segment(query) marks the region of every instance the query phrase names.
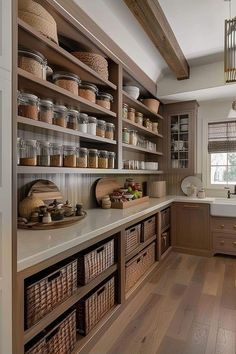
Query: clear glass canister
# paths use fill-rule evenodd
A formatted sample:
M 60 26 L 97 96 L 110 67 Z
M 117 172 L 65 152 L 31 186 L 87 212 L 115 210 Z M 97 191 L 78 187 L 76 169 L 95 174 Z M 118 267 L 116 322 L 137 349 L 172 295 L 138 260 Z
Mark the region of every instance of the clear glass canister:
M 29 93 L 20 92 L 18 96 L 18 115 L 21 116 L 35 120 L 38 120 L 39 106 L 39 100 L 37 96 Z
M 115 167 L 115 156 L 116 156 L 115 152 L 108 152 L 108 168 L 110 169 L 114 169 Z
M 77 147 L 77 167 L 82 168 L 87 168 L 88 164 L 88 149 L 83 147 L 79 147 L 78 149 Z
M 87 133 L 88 131 L 88 115 L 84 113 L 79 113 L 78 118 L 78 130 L 84 133 Z
M 138 138 L 137 131 L 133 130 L 131 130 L 129 136 L 129 144 L 136 146 L 138 142 Z
M 98 90 L 97 86 L 91 83 L 86 82 L 82 82 L 79 87 L 79 96 L 84 98 L 90 101 L 91 102 L 96 103 L 96 96 L 98 92 Z
M 75 130 L 77 130 L 78 126 L 78 117 L 79 113 L 78 110 L 72 109 L 68 109 L 67 114 L 67 128 Z
M 19 136 L 17 139 L 17 165 L 20 165 L 20 157 L 22 146 L 22 140 Z
M 151 122 L 149 118 L 145 118 L 147 119 L 144 119 L 144 126 L 148 129 L 152 129 L 151 124 Z
M 63 145 L 56 143 L 51 143 L 50 161 L 50 166 L 55 167 L 62 167 L 63 165 Z
M 27 166 L 36 166 L 37 164 L 37 141 L 35 140 L 23 140 L 22 143 L 20 153 L 20 165 Z
M 81 81 L 79 77 L 75 74 L 67 72 L 61 71 L 57 72 L 55 72 L 52 77 L 53 82 L 58 86 L 68 91 L 77 96 L 78 96 L 78 91 L 79 85 Z
M 38 142 L 37 157 L 37 165 L 40 166 L 45 166 L 49 167 L 50 165 L 50 159 L 51 147 L 51 143 L 46 141 L 40 141 L 42 142 Z
M 106 123 L 105 137 L 108 139 L 114 140 L 115 126 L 113 123 Z
M 98 168 L 98 150 L 96 149 L 89 149 L 88 154 L 88 167 L 91 168 Z
M 66 128 L 67 126 L 67 111 L 68 111 L 66 107 L 62 105 L 54 105 L 54 116 L 53 123 L 56 125 Z
M 76 167 L 76 164 L 77 150 L 75 146 L 64 146 L 63 149 L 63 163 L 64 167 Z
M 96 135 L 97 122 L 97 118 L 95 117 L 89 116 L 88 119 L 88 133 L 92 135 Z
M 46 80 L 46 75 L 47 61 L 45 57 L 40 53 L 36 51 L 31 50 L 24 48 L 20 48 L 18 51 L 18 66 L 22 69 L 28 72 L 41 79 Z
M 108 151 L 102 150 L 101 149 L 98 153 L 98 168 L 107 169 L 108 167 Z
M 140 112 L 136 112 L 135 115 L 135 122 L 140 125 L 143 125 L 143 114 Z
M 99 92 L 97 96 L 96 103 L 102 107 L 107 109 L 110 110 L 111 108 L 111 102 L 113 102 L 113 96 L 111 94 L 104 92 Z
M 129 118 L 128 117 L 128 104 L 124 103 L 123 104 L 122 113 L 122 117 L 125 119 Z
M 97 120 L 97 122 L 96 135 L 104 138 L 105 137 L 106 123 L 104 120 Z
M 135 122 L 135 109 L 130 107 L 128 110 L 128 119 L 134 122 Z
M 44 100 L 40 100 L 40 107 L 39 116 L 39 120 L 46 123 L 51 124 L 53 123 L 54 109 L 54 105 L 52 100 L 50 99 L 42 99 Z
M 122 133 L 122 139 L 123 143 L 129 144 L 130 136 L 130 132 L 127 128 L 123 128 Z

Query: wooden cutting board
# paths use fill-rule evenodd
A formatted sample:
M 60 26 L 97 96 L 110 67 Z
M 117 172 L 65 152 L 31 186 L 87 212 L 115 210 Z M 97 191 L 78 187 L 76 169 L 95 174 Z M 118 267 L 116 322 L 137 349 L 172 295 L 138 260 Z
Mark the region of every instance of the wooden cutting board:
M 99 204 L 101 204 L 101 199 L 106 195 L 113 193 L 113 191 L 118 189 L 122 187 L 121 183 L 120 183 L 115 179 L 107 177 L 106 177 L 98 180 L 97 181 L 95 189 L 95 196 L 98 203 Z
M 37 180 L 31 187 L 29 191 L 28 196 L 30 196 L 32 195 L 44 201 L 47 201 L 57 199 L 63 199 L 63 197 L 58 187 L 52 181 L 46 180 Z

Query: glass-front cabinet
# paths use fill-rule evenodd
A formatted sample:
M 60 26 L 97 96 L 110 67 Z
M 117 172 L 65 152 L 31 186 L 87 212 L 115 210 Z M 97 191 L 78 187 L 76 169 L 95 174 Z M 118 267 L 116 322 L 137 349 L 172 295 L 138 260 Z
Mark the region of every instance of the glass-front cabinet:
M 170 140 L 171 148 L 171 168 L 189 168 L 189 114 L 181 114 L 177 115 L 170 115 L 171 131 L 170 136 L 171 142 Z

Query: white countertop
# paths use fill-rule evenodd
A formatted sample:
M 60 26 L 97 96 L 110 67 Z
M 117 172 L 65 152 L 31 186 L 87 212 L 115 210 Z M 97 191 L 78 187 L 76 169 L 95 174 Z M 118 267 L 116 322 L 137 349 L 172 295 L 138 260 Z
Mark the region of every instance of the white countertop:
M 98 208 L 87 210 L 87 217 L 78 223 L 72 226 L 60 229 L 39 231 L 25 230 L 18 230 L 17 234 L 18 244 L 18 259 L 17 266 L 19 272 L 25 269 L 49 258 L 92 239 L 102 234 L 110 231 L 127 223 L 135 220 L 136 218 L 143 217 L 151 212 L 154 212 L 168 205 L 174 201 L 185 202 L 190 202 L 209 203 L 213 202 L 216 198 L 207 198 L 203 199 L 186 197 L 167 196 L 163 198 L 150 198 L 149 202 L 127 209 L 110 209 L 106 210 Z

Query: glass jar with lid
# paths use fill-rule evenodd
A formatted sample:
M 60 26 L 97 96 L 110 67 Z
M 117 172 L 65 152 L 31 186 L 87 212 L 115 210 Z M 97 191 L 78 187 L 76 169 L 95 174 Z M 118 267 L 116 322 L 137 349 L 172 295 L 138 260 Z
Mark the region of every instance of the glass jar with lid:
M 29 93 L 22 92 L 18 94 L 18 115 L 21 116 L 35 120 L 38 120 L 39 106 L 39 100 L 37 96 Z
M 87 168 L 88 164 L 88 149 L 83 147 L 78 147 L 77 150 L 77 161 L 76 166 L 80 168 Z
M 52 76 L 52 80 L 54 83 L 56 85 L 68 91 L 77 96 L 78 96 L 78 91 L 79 85 L 81 81 L 78 75 L 72 73 L 61 71 L 57 71 L 59 72 L 54 72 Z
M 67 116 L 67 128 L 75 130 L 77 130 L 78 126 L 78 117 L 79 113 L 78 110 L 74 109 L 68 109 Z
M 37 164 L 38 166 L 42 166 L 49 167 L 50 165 L 50 159 L 51 147 L 51 143 L 47 141 L 40 141 L 39 143 L 38 141 L 37 158 Z
M 115 152 L 109 151 L 108 154 L 108 168 L 110 169 L 114 169 L 115 167 L 115 156 L 116 156 Z
M 53 123 L 54 109 L 54 105 L 52 100 L 50 99 L 41 99 L 40 102 L 39 119 L 41 121 L 46 123 L 51 124 Z
M 80 132 L 87 133 L 88 131 L 88 115 L 84 113 L 79 113 L 78 118 L 78 129 Z
M 55 167 L 62 167 L 63 165 L 63 145 L 56 143 L 51 143 L 50 161 L 50 166 Z
M 129 144 L 136 146 L 138 142 L 138 135 L 136 130 L 131 130 L 129 136 Z
M 96 103 L 100 106 L 106 109 L 110 110 L 111 108 L 111 102 L 113 102 L 113 96 L 111 94 L 104 92 L 99 92 L 97 95 Z
M 88 133 L 92 135 L 96 135 L 97 122 L 97 118 L 95 117 L 89 116 L 88 119 Z
M 20 158 L 22 146 L 22 140 L 19 136 L 17 139 L 17 165 L 20 165 Z
M 144 121 L 144 126 L 148 129 L 152 129 L 151 124 L 151 122 L 149 118 L 145 118 Z
M 91 83 L 87 82 L 82 82 L 79 87 L 79 96 L 84 98 L 91 102 L 96 103 L 96 96 L 98 92 L 98 90 L 97 86 Z
M 54 105 L 54 116 L 53 123 L 56 125 L 66 128 L 67 126 L 67 108 L 63 105 Z
M 135 122 L 135 109 L 131 107 L 129 107 L 128 110 L 128 119 L 132 121 L 133 122 Z
M 36 166 L 37 164 L 37 140 L 22 140 L 21 148 L 20 153 L 20 165 L 27 166 Z
M 122 131 L 122 142 L 126 144 L 129 144 L 130 136 L 130 132 L 127 128 L 123 128 Z
M 103 138 L 105 137 L 106 123 L 104 120 L 97 120 L 97 122 L 96 135 L 101 137 Z
M 101 149 L 98 153 L 98 168 L 107 169 L 108 167 L 108 151 L 102 150 Z
M 88 167 L 91 168 L 98 168 L 98 150 L 96 149 L 89 149 L 88 154 Z
M 64 167 L 76 167 L 76 164 L 77 150 L 75 146 L 64 146 L 63 149 L 63 163 Z
M 128 117 L 128 104 L 124 103 L 123 104 L 122 113 L 122 117 L 125 119 L 129 118 Z
M 110 122 L 106 123 L 105 137 L 108 139 L 114 140 L 115 125 L 112 123 L 108 123 Z
M 36 51 L 29 49 L 23 48 L 19 48 L 18 53 L 18 67 L 19 67 L 24 70 L 41 79 L 46 80 L 46 73 L 47 61 L 45 57 L 40 53 Z
M 136 112 L 135 115 L 135 122 L 140 125 L 143 125 L 143 114 L 140 112 Z

